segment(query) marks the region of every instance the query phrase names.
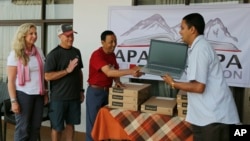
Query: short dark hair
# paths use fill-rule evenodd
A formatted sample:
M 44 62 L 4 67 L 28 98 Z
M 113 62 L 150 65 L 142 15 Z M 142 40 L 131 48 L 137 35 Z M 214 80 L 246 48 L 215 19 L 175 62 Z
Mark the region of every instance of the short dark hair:
M 197 13 L 192 13 L 187 15 L 182 19 L 186 21 L 188 27 L 191 28 L 193 25 L 197 31 L 199 34 L 199 35 L 203 35 L 204 33 L 205 26 L 205 22 L 203 16 L 201 14 Z
M 106 36 L 109 35 L 115 35 L 113 31 L 109 30 L 104 30 L 106 31 L 102 32 L 101 37 L 101 41 L 105 41 L 106 40 Z

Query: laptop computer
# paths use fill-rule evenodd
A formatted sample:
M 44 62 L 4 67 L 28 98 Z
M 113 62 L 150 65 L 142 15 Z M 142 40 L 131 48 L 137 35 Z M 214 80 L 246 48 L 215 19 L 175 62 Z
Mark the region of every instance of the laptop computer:
M 188 47 L 187 45 L 183 43 L 166 41 L 160 40 L 151 39 L 150 43 L 149 54 L 147 59 L 147 63 L 143 68 L 142 66 L 141 72 L 154 75 L 163 76 L 166 74 L 168 74 L 175 79 L 180 79 L 184 71 L 185 71 L 186 65 L 187 51 Z

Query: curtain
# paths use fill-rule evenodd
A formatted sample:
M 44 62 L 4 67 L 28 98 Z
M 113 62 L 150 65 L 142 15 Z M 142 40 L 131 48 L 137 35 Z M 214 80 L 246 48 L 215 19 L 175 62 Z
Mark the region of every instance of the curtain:
M 14 34 L 13 34 L 17 28 L 15 27 L 10 27 L 4 26 L 6 27 L 0 27 L 0 33 L 3 33 L 0 36 L 2 41 L 0 43 L 0 82 L 6 82 L 7 79 L 6 66 L 7 57 L 11 49 L 11 41 L 13 37 Z
M 56 25 L 50 25 L 49 27 L 48 25 L 47 39 L 46 54 L 47 54 L 54 48 L 58 45 L 60 41 L 57 35 L 57 28 L 60 26 Z
M 4 1 L 0 1 L 0 20 L 17 20 L 34 19 L 41 19 L 41 5 L 16 5 L 12 3 L 11 4 L 11 0 L 6 0 Z
M 14 4 L 21 5 L 41 5 L 42 0 L 12 0 L 13 5 Z M 73 0 L 46 0 L 46 4 L 73 4 Z
M 196 3 L 215 3 L 219 2 L 222 3 L 222 2 L 226 3 L 224 2 L 229 3 L 242 3 L 246 2 L 244 3 L 248 2 L 249 4 L 249 0 L 136 0 L 136 5 L 152 5 L 156 4 L 154 5 L 167 4 L 183 4 L 187 3 L 187 4 L 191 3 L 189 4 Z
M 0 13 L 0 20 L 25 20 L 23 21 L 28 20 L 41 19 L 41 5 L 18 5 L 11 3 L 15 0 L 3 0 L 5 1 L 0 1 Z M 0 33 L 1 31 L 0 38 L 0 81 L 6 81 L 7 77 L 6 67 L 7 65 L 7 58 L 11 50 L 12 50 L 11 45 L 14 35 L 18 27 L 18 25 L 14 26 L 9 26 L 3 25 L 5 26 L 0 26 Z M 51 5 L 47 5 L 47 8 L 46 13 L 47 19 L 69 19 L 73 17 L 73 4 L 49 4 Z M 58 45 L 59 40 L 57 36 L 57 31 L 58 25 L 49 26 L 51 25 L 49 25 L 47 29 L 48 29 L 47 34 L 47 45 L 45 46 L 46 50 L 45 55 L 52 49 L 56 46 Z M 37 24 L 37 33 L 38 37 L 36 42 L 36 46 L 42 48 L 41 43 L 41 28 L 39 24 Z M 25 0 L 28 1 L 38 1 L 36 0 Z M 65 12 L 65 9 L 67 9 L 67 12 Z M 69 0 L 72 1 L 74 0 Z
M 43 0 L 12 0 L 13 5 L 14 4 L 21 5 L 41 5 L 42 1 Z M 53 0 L 46 0 L 48 4 L 49 3 L 52 3 Z

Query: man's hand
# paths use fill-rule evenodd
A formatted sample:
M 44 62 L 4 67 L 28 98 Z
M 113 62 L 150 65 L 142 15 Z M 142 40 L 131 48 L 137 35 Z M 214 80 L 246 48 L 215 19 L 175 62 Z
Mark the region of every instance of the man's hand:
M 74 58 L 76 59 L 70 60 L 70 61 L 67 68 L 66 69 L 67 73 L 71 73 L 78 64 L 78 58 Z
M 131 67 L 132 73 L 131 75 L 135 77 L 140 77 L 141 75 L 145 75 L 143 74 L 145 73 L 141 72 L 140 71 L 141 68 L 137 66 L 134 66 L 132 69 Z
M 49 99 L 48 92 L 47 90 L 45 95 L 44 93 L 44 105 L 47 105 L 49 103 Z
M 85 97 L 84 92 L 81 91 L 80 94 L 80 99 L 81 103 L 84 101 Z
M 120 81 L 115 83 L 115 87 L 124 88 L 126 88 L 126 86 L 122 83 Z
M 170 85 L 171 85 L 172 82 L 174 82 L 173 78 L 169 75 L 167 74 L 163 76 L 162 77 L 165 82 L 166 83 Z

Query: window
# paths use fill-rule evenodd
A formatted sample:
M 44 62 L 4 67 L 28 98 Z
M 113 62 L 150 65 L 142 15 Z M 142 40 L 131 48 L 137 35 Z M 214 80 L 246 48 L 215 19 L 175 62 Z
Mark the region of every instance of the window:
M 72 24 L 73 20 L 73 0 L 1 0 L 0 3 L 0 19 L 0 29 L 1 33 L 0 38 L 0 81 L 7 81 L 6 63 L 8 54 L 11 50 L 11 43 L 14 35 L 19 25 L 23 23 L 31 22 L 37 25 L 38 38 L 36 42 L 36 46 L 41 47 L 45 54 L 45 55 L 59 43 L 57 35 L 56 30 L 59 24 L 66 23 Z

